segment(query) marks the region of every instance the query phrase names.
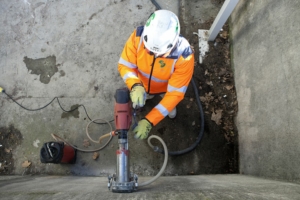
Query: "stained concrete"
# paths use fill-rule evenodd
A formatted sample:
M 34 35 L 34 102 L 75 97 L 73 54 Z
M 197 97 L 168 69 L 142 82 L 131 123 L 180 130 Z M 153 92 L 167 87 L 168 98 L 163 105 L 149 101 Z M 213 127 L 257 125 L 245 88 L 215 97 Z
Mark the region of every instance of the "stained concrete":
M 300 41 L 299 33 L 300 29 L 300 1 L 276 1 L 240 0 L 240 1 L 231 16 L 232 38 L 233 47 L 232 52 L 236 86 L 239 105 L 239 112 L 236 120 L 239 132 L 240 162 L 240 173 L 299 182 L 300 182 L 300 161 L 299 157 L 300 149 L 300 131 L 299 122 L 300 110 L 299 93 L 300 87 L 299 58 L 298 53 L 300 49 L 299 45 Z
M 91 142 L 89 147 L 83 147 L 84 140 L 87 139 L 86 128 L 91 119 L 104 119 L 108 121 L 113 121 L 114 94 L 116 89 L 125 86 L 117 70 L 117 64 L 124 45 L 129 36 L 136 27 L 144 24 L 149 15 L 156 9 L 150 0 L 135 1 L 131 0 L 110 0 L 100 1 L 92 0 L 85 2 L 76 0 L 56 1 L 36 0 L 18 1 L 14 0 L 1 2 L 0 21 L 4 23 L 0 33 L 1 38 L 0 61 L 0 86 L 22 105 L 30 109 L 40 108 L 48 103 L 55 97 L 59 97 L 59 101 L 64 110 L 68 110 L 84 104 L 72 113 L 66 113 L 61 110 L 57 100 L 44 109 L 33 112 L 24 110 L 7 98 L 4 94 L 0 94 L 0 127 L 8 127 L 12 124 L 23 135 L 22 144 L 12 150 L 14 161 L 14 174 L 48 174 L 71 175 L 106 176 L 113 173 L 116 169 L 116 160 L 115 151 L 118 145 L 116 137 L 101 151 L 99 159 L 93 161 L 92 154 L 78 152 L 76 165 L 68 165 L 46 164 L 40 162 L 40 151 L 42 144 L 54 140 L 50 134 L 56 134 L 77 147 L 89 150 L 96 149 L 103 145 Z M 163 155 L 153 152 L 146 141 L 135 140 L 131 133 L 129 145 L 131 152 L 131 169 L 136 173 L 151 176 L 157 173 L 163 161 Z M 169 164 L 165 172 L 165 175 L 188 174 L 201 168 L 198 163 L 203 156 L 194 154 L 192 164 L 183 164 L 178 166 L 179 159 L 170 159 Z M 220 5 L 211 4 L 209 0 L 201 0 L 202 5 L 198 11 L 193 11 L 193 16 L 204 20 L 217 15 Z M 176 1 L 157 1 L 162 7 L 170 10 L 179 15 L 180 8 L 185 8 L 189 11 L 195 1 L 184 7 L 184 2 Z M 96 140 L 102 135 L 110 131 L 109 125 L 98 126 L 91 123 L 89 130 L 92 138 Z M 22 163 L 27 160 L 32 163 L 29 168 L 23 168 Z M 215 170 L 221 168 L 225 165 L 222 163 L 216 167 L 206 167 Z M 201 15 L 207 9 L 212 11 L 207 15 Z
M 299 199 L 300 192 L 300 185 L 289 183 L 262 179 L 248 176 L 234 175 L 203 175 L 201 176 L 189 176 L 167 177 L 161 177 L 155 182 L 149 185 L 143 187 L 139 187 L 138 190 L 132 193 L 113 193 L 107 189 L 107 178 L 95 177 L 70 177 L 50 176 L 40 177 L 36 176 L 32 177 L 28 176 L 22 177 L 0 177 L 0 191 L 2 200 L 15 199 L 29 200 L 30 199 L 41 199 L 45 200 L 49 199 L 53 200 L 58 199 L 71 199 L 75 200 L 80 199 L 150 199 L 168 200 L 170 199 L 179 200 L 186 199 L 193 200 L 232 199 L 247 200 L 251 199 L 260 200 L 282 200 Z M 143 177 L 139 179 L 139 184 L 149 180 L 149 177 Z
M 81 106 L 79 104 L 73 105 L 72 105 L 70 109 L 67 110 L 72 110 L 72 112 L 65 112 L 61 114 L 61 118 L 65 118 L 69 119 L 70 117 L 79 118 L 79 112 L 78 108 Z
M 24 60 L 23 60 L 26 65 L 27 69 L 31 72 L 29 73 L 32 74 L 40 75 L 40 79 L 39 79 L 42 83 L 47 84 L 50 82 L 52 76 L 57 72 L 58 72 L 58 68 L 56 65 L 56 57 L 54 56 L 49 56 L 45 58 L 33 59 L 25 57 L 24 56 Z
M 43 143 L 55 140 L 49 134 L 54 133 L 60 136 L 70 143 L 79 147 L 83 147 L 83 141 L 87 138 L 85 130 L 90 118 L 95 119 L 99 118 L 111 121 L 113 117 L 113 95 L 117 88 L 124 87 L 124 83 L 117 70 L 117 64 L 124 45 L 131 32 L 138 26 L 143 24 L 155 8 L 150 1 L 115 1 L 109 0 L 99 1 L 93 0 L 86 2 L 70 0 L 63 1 L 30 0 L 26 1 L 1 1 L 0 21 L 3 25 L 0 31 L 1 38 L 0 63 L 0 85 L 14 98 L 25 107 L 32 109 L 44 106 L 55 97 L 59 97 L 60 105 L 67 111 L 81 104 L 86 107 L 79 107 L 75 112 L 67 113 L 61 110 L 56 99 L 46 108 L 39 111 L 32 112 L 24 110 L 10 100 L 3 94 L 1 94 L 0 113 L 0 127 L 8 127 L 11 123 L 23 136 L 22 144 L 12 150 L 15 164 L 14 174 L 67 174 L 104 176 L 115 171 L 116 160 L 115 153 L 117 142 L 116 137 L 107 148 L 100 152 L 100 158 L 96 161 L 92 159 L 92 154 L 78 153 L 77 165 L 69 165 L 41 164 L 40 159 L 40 149 Z M 91 137 L 95 139 L 110 131 L 107 125 L 98 126 L 91 124 L 90 129 Z M 26 160 L 31 161 L 31 169 L 25 169 L 20 165 Z M 92 143 L 85 149 L 96 149 L 102 145 Z M 147 147 L 141 143 L 140 146 Z

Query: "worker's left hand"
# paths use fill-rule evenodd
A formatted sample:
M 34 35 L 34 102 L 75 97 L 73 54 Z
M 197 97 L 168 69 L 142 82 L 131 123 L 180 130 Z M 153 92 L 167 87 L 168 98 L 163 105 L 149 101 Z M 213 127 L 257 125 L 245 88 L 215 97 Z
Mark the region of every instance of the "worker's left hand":
M 145 139 L 147 138 L 149 133 L 152 128 L 152 125 L 147 119 L 143 119 L 139 121 L 137 126 L 134 128 L 133 133 L 135 133 L 135 136 L 133 136 L 137 139 Z

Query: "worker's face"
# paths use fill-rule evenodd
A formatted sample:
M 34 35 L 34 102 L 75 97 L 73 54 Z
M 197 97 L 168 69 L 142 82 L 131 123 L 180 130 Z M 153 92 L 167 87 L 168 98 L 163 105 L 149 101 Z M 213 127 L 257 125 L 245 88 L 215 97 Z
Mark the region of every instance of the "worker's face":
M 149 50 L 145 47 L 145 49 L 147 52 L 148 53 L 151 55 L 154 55 L 156 57 L 164 57 L 164 58 L 168 56 L 170 54 L 171 50 L 164 54 L 160 54 L 154 53 Z

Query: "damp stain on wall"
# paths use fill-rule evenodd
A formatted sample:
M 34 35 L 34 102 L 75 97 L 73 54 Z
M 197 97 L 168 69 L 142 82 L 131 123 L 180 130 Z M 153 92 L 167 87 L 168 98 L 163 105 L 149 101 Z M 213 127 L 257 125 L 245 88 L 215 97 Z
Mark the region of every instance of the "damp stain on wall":
M 25 56 L 23 60 L 26 65 L 27 69 L 31 72 L 29 73 L 32 74 L 40 75 L 40 79 L 39 79 L 42 83 L 47 84 L 50 82 L 52 76 L 57 72 L 58 72 L 58 68 L 56 64 L 56 57 L 54 56 L 49 56 L 45 58 L 34 59 L 26 57 Z

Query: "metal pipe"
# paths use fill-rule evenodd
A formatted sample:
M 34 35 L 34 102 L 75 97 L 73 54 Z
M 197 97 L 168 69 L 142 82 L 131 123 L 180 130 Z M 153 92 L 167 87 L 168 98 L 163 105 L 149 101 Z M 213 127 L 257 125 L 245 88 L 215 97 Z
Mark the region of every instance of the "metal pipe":
M 129 164 L 129 155 L 128 144 L 127 139 L 120 139 L 118 140 L 119 146 L 119 148 L 116 153 L 117 155 L 117 182 L 122 182 L 120 183 L 128 182 L 130 181 Z
M 209 34 L 208 41 L 214 41 L 216 38 L 218 34 L 227 20 L 231 14 L 233 10 L 239 1 L 240 0 L 226 0 L 223 5 L 217 16 L 214 21 L 210 29 L 209 30 Z

